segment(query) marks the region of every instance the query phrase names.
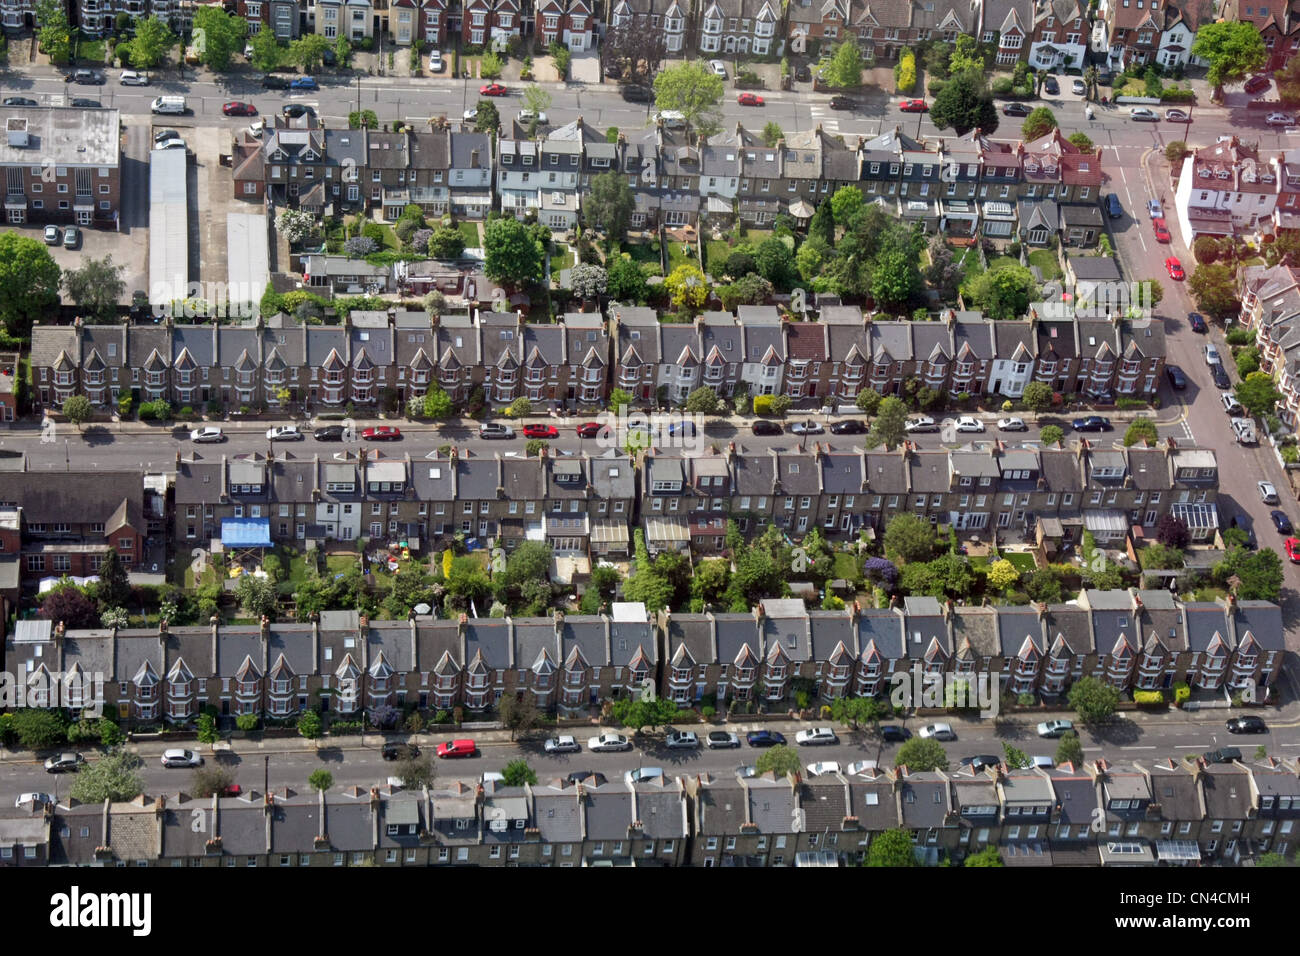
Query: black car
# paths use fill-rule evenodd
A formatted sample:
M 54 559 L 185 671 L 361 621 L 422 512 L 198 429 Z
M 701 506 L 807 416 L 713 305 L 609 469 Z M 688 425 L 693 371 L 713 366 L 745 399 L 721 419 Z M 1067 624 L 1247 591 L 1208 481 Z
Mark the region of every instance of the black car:
M 607 64 L 603 67 L 604 75 L 608 78 L 616 79 L 621 77 L 623 71 L 621 62 L 614 61 Z
M 1002 111 L 1004 115 L 1021 117 L 1028 116 L 1032 111 L 1030 107 L 1024 103 L 1014 102 L 1003 106 Z
M 1072 426 L 1075 432 L 1094 432 L 1109 431 L 1113 428 L 1110 422 L 1107 418 L 1100 416 L 1088 416 L 1073 421 Z
M 88 69 L 77 69 L 72 75 L 71 82 L 84 85 L 103 85 L 105 82 L 105 77 L 103 73 L 99 71 Z
M 319 441 L 342 441 L 344 438 L 344 427 L 337 425 L 318 427 L 313 432 L 313 437 Z
M 325 48 L 322 52 L 322 63 L 326 66 L 335 66 L 337 62 L 337 57 L 333 48 Z
M 583 782 L 587 786 L 598 787 L 605 785 L 607 781 L 606 777 L 603 773 L 590 771 L 577 771 L 569 773 L 567 777 L 568 782 L 573 783 Z
M 780 733 L 775 731 L 759 730 L 760 731 L 749 732 L 746 736 L 746 741 L 749 746 L 757 748 L 761 748 L 786 744 L 786 738 Z
M 637 85 L 626 85 L 621 88 L 622 97 L 626 102 L 645 103 L 653 102 L 654 96 L 653 91 L 648 87 Z
M 1294 530 L 1293 524 L 1287 515 L 1280 510 L 1275 509 L 1270 512 L 1270 517 L 1278 532 L 1284 534 L 1293 534 Z
M 315 115 L 315 109 L 308 105 L 299 103 L 291 103 L 282 107 L 282 114 L 288 118 L 297 118 L 306 115 Z
M 1002 759 L 994 755 L 979 755 L 963 758 L 960 762 L 960 766 L 970 766 L 973 770 L 978 771 L 982 770 L 987 767 L 995 767 L 1001 764 Z
M 1043 86 L 1043 90 L 1046 94 L 1054 96 L 1060 94 L 1059 85 L 1055 77 L 1049 75 L 1044 81 Z
M 1231 733 L 1239 734 L 1268 733 L 1266 723 L 1259 717 L 1253 716 L 1230 718 L 1226 723 L 1227 730 Z
M 810 66 L 806 64 L 799 66 L 795 73 L 795 80 L 799 82 L 810 82 L 812 79 L 812 74 Z
M 832 97 L 829 105 L 832 110 L 853 110 L 856 106 L 856 102 L 850 97 L 841 95 L 837 95 Z
M 859 420 L 850 419 L 843 421 L 832 423 L 829 430 L 833 434 L 838 434 L 853 435 L 864 434 L 868 432 L 868 428 L 865 423 Z
M 272 74 L 267 74 L 262 79 L 261 84 L 264 89 L 268 89 L 285 90 L 289 89 L 290 82 L 288 78 Z
M 1105 86 L 1109 87 L 1113 85 L 1114 76 L 1111 72 L 1098 72 L 1097 80 L 1096 81 L 1099 86 Z
M 1123 211 L 1122 206 L 1118 197 L 1115 193 L 1111 193 L 1106 196 L 1107 209 L 1109 217 L 1113 219 L 1117 219 L 1123 217 Z
M 1166 374 L 1170 384 L 1174 390 L 1185 390 L 1187 383 L 1186 377 L 1179 367 L 1174 365 L 1166 365 Z
M 36 100 L 25 97 L 14 96 L 3 99 L 3 106 L 34 107 L 39 105 Z
M 91 108 L 95 109 L 102 108 L 102 103 L 98 100 L 87 98 L 75 98 L 71 100 L 70 105 L 77 108 Z
M 1208 327 L 1203 316 L 1201 314 L 1193 312 L 1188 314 L 1188 320 L 1189 326 L 1195 333 L 1206 334 L 1208 331 Z
M 1253 522 L 1248 516 L 1239 513 L 1233 517 L 1230 527 L 1244 531 L 1247 537 L 1246 548 L 1254 551 L 1257 547 L 1257 539 L 1253 527 Z
M 1231 387 L 1231 382 L 1222 364 L 1220 363 L 1215 363 L 1209 367 L 1216 388 L 1223 389 L 1227 389 Z
M 757 436 L 771 436 L 783 434 L 781 426 L 775 422 L 764 420 L 753 422 L 751 429 L 752 433 Z
M 1233 747 L 1223 747 L 1203 754 L 1203 758 L 1207 764 L 1228 764 L 1242 759 L 1242 753 L 1239 748 Z
M 880 734 L 882 741 L 889 742 L 902 742 L 910 738 L 910 733 L 907 729 L 897 725 L 882 725 L 880 728 Z
M 418 747 L 412 745 L 397 743 L 388 743 L 383 746 L 381 753 L 382 758 L 387 761 L 403 760 L 418 757 L 420 752 Z

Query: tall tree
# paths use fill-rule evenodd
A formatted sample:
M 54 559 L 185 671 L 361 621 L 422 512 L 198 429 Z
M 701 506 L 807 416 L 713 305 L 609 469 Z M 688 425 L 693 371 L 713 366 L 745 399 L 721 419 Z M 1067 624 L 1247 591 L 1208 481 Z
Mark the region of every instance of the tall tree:
M 1116 712 L 1119 701 L 1119 693 L 1116 688 L 1092 676 L 1085 676 L 1076 680 L 1071 687 L 1068 696 L 1069 706 L 1075 710 L 1082 722 L 1089 725 L 1107 723 Z
M 825 83 L 836 88 L 855 89 L 862 85 L 863 60 L 856 39 L 848 39 L 841 43 L 829 61 L 821 69 L 821 76 Z
M 1235 269 L 1228 264 L 1216 263 L 1198 266 L 1187 280 L 1188 288 L 1195 299 L 1199 309 L 1218 319 L 1223 319 L 1236 314 L 1240 308 L 1235 279 Z
M 101 805 L 106 801 L 119 802 L 130 800 L 143 792 L 143 782 L 138 772 L 143 766 L 142 760 L 136 755 L 123 750 L 115 750 L 83 768 L 77 775 L 70 792 L 72 798 L 86 804 Z
M 58 64 L 68 63 L 72 56 L 72 31 L 64 5 L 60 0 L 37 0 L 35 11 L 35 18 L 40 49 L 50 57 L 51 62 Z
M 833 246 L 835 239 L 835 222 L 831 203 L 824 200 L 817 204 L 814 214 L 809 225 L 809 237 L 819 237 L 829 246 Z M 1296 62 L 1300 62 L 1299 57 Z
M 636 262 L 629 257 L 621 255 L 608 264 L 607 291 L 611 298 L 621 303 L 632 304 L 646 301 L 649 291 L 645 276 Z
M 899 247 L 882 250 L 876 261 L 871 282 L 871 292 L 877 303 L 886 309 L 898 308 L 909 303 L 920 290 L 921 282 L 916 255 Z
M 252 48 L 250 60 L 255 69 L 261 72 L 270 72 L 280 65 L 285 53 L 284 49 L 277 40 L 274 30 L 261 30 L 248 41 Z
M 869 867 L 884 867 L 897 868 L 918 866 L 910 832 L 901 828 L 883 832 L 874 837 L 869 844 L 865 865 Z
M 603 267 L 588 263 L 580 263 L 573 267 L 570 273 L 570 287 L 575 296 L 582 299 L 595 300 L 606 293 L 608 286 L 608 274 Z
M 68 630 L 93 628 L 99 625 L 99 612 L 96 604 L 81 589 L 69 581 L 55 587 L 46 593 L 41 600 L 37 616 L 42 619 L 53 621 L 56 625 L 61 621 Z
M 103 605 L 110 607 L 124 607 L 131 596 L 131 588 L 126 568 L 115 548 L 109 547 L 99 570 L 99 586 L 98 595 Z
M 1035 109 L 1026 117 L 1022 126 L 1022 136 L 1025 141 L 1036 140 L 1049 133 L 1059 125 L 1053 112 L 1048 107 L 1040 107 Z
M 791 773 L 798 773 L 802 770 L 799 752 L 793 748 L 786 745 L 776 745 L 764 751 L 756 761 L 755 768 L 757 773 L 775 772 L 778 777 L 784 777 Z
M 84 422 L 89 420 L 94 411 L 88 398 L 82 395 L 71 395 L 63 404 L 62 410 L 65 417 L 79 428 Z
M 494 281 L 516 286 L 541 281 L 545 259 L 545 251 L 542 243 L 528 226 L 513 218 L 499 218 L 488 223 L 485 229 L 485 274 Z
M 1029 269 L 1015 262 L 1008 262 L 978 276 L 970 282 L 970 301 L 988 316 L 997 319 L 1014 319 L 1024 315 L 1028 308 L 1030 300 L 1036 288 L 1036 283 Z
M 136 25 L 135 34 L 130 43 L 130 53 L 131 65 L 137 69 L 152 69 L 163 63 L 172 49 L 177 45 L 178 39 L 168 25 L 155 16 L 150 16 Z
M 882 444 L 891 449 L 900 445 L 905 434 L 905 425 L 907 413 L 907 407 L 898 397 L 890 396 L 882 400 L 877 412 L 877 417 L 872 425 L 867 439 L 869 447 L 876 447 Z
M 723 95 L 724 87 L 722 78 L 709 71 L 702 61 L 688 61 L 662 70 L 654 80 L 656 107 L 661 111 L 666 110 L 680 112 L 690 126 L 699 126 L 702 120 L 712 122 Z
M 587 224 L 603 228 L 609 238 L 621 242 L 626 236 L 635 206 L 635 199 L 624 175 L 614 169 L 591 178 L 589 190 L 582 195 L 582 208 Z
M 1258 29 L 1251 23 L 1222 21 L 1204 24 L 1197 32 L 1191 51 L 1192 55 L 1210 63 L 1207 78 L 1214 90 L 1214 99 L 1221 98 L 1223 85 L 1242 80 L 1250 73 L 1261 68 L 1267 59 L 1267 49 Z
M 524 109 L 530 112 L 534 118 L 534 122 L 540 121 L 540 117 L 550 108 L 552 101 L 551 94 L 537 84 L 533 83 L 525 87 L 522 96 L 522 102 Z
M 202 5 L 196 9 L 193 20 L 194 42 L 199 49 L 201 62 L 213 70 L 223 71 L 229 68 L 234 53 L 242 49 L 247 33 L 247 22 L 244 18 L 226 13 L 222 6 Z
M 910 772 L 926 772 L 936 770 L 948 770 L 948 756 L 940 743 L 932 738 L 915 737 L 908 740 L 899 748 L 894 761 L 896 766 L 906 766 Z
M 999 122 L 998 113 L 982 77 L 969 71 L 964 71 L 947 81 L 935 98 L 931 107 L 930 116 L 937 128 L 942 129 L 952 126 L 958 135 L 964 135 L 972 129 L 978 129 L 987 134 L 996 130 Z
M 1076 770 L 1082 769 L 1084 755 L 1079 736 L 1076 732 L 1070 731 L 1063 734 L 1059 740 L 1055 760 L 1057 764 L 1068 763 L 1073 765 Z
M 293 41 L 290 48 L 290 54 L 294 61 L 307 73 L 313 72 L 323 64 L 324 55 L 332 46 L 330 40 L 323 35 L 308 33 Z
M 928 521 L 910 513 L 903 513 L 894 517 L 888 524 L 885 531 L 884 543 L 887 550 L 896 554 L 907 562 L 927 562 L 933 555 L 935 544 L 935 529 Z
M 779 124 L 773 120 L 766 123 L 762 132 L 762 137 L 765 145 L 771 148 L 776 146 L 778 142 L 784 138 L 784 134 Z
M 25 338 L 29 336 L 32 323 L 57 306 L 60 281 L 60 269 L 44 245 L 36 239 L 10 231 L 0 233 L 0 319 L 11 336 Z
M 125 293 L 126 285 L 122 277 L 124 266 L 113 266 L 112 255 L 106 255 L 103 259 L 85 258 L 80 267 L 64 272 L 63 285 L 67 294 L 86 316 L 104 322 L 111 322 L 116 316 L 118 302 Z
M 481 133 L 494 133 L 500 128 L 500 118 L 498 109 L 492 101 L 487 99 L 481 99 L 477 102 L 474 124 L 474 131 Z
M 1253 372 L 1237 385 L 1235 391 L 1237 399 L 1251 414 L 1260 416 L 1273 413 L 1276 404 L 1282 397 L 1270 375 L 1264 372 Z

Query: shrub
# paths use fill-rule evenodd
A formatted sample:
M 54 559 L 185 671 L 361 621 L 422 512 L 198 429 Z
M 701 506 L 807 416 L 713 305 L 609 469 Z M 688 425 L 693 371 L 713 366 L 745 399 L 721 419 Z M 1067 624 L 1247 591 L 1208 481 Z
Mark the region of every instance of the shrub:
M 991 85 L 991 90 L 994 95 L 1002 97 L 1012 93 L 1013 87 L 1013 80 L 1009 77 L 999 77 L 994 79 Z
M 259 722 L 259 718 L 257 714 L 249 713 L 236 716 L 236 727 L 241 731 L 248 732 L 256 729 Z
M 894 70 L 895 76 L 896 89 L 899 93 L 910 94 L 914 89 L 917 81 L 915 55 L 913 51 L 905 50 L 901 55 L 899 61 Z
M 1174 701 L 1177 706 L 1180 706 L 1190 699 L 1190 688 L 1188 684 L 1179 682 L 1173 686 L 1174 696 Z
M 754 413 L 757 415 L 773 415 L 773 402 L 774 396 L 770 395 L 759 395 L 754 397 L 753 403 Z
M 1254 334 L 1250 330 L 1244 329 L 1234 329 L 1227 332 L 1225 338 L 1228 345 L 1233 346 L 1244 346 L 1252 344 L 1255 338 Z
M 1162 705 L 1165 701 L 1163 692 L 1159 690 L 1135 690 L 1133 693 L 1134 702 L 1140 706 L 1151 706 Z

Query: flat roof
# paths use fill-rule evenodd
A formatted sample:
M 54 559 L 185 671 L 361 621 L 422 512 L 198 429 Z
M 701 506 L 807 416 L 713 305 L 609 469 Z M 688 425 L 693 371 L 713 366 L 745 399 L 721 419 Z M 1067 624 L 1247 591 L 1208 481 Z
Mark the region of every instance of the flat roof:
M 149 300 L 152 305 L 169 305 L 174 299 L 185 299 L 189 280 L 188 261 L 188 234 L 189 212 L 187 181 L 187 150 L 164 149 L 152 151 L 150 157 L 150 277 Z
M 47 163 L 71 166 L 118 166 L 120 154 L 120 112 L 115 109 L 94 109 L 63 107 L 0 107 L 0 115 L 4 118 L 7 136 L 0 142 L 0 162 L 16 165 L 39 165 Z M 26 145 L 22 144 L 22 137 L 13 135 L 24 128 L 26 132 Z
M 259 301 L 269 281 L 269 268 L 268 225 L 266 214 L 230 213 L 227 217 L 228 284 L 227 301 L 231 303 Z

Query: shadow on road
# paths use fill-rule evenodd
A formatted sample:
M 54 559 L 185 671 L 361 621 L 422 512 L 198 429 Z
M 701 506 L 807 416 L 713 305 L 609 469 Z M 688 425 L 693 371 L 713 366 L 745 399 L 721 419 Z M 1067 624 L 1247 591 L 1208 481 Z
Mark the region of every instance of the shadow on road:
M 338 747 L 325 747 L 317 750 L 317 757 L 323 762 L 332 762 L 340 764 L 344 762 L 344 753 L 342 749 Z

